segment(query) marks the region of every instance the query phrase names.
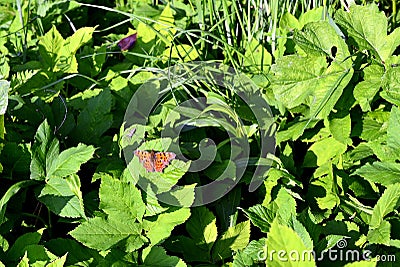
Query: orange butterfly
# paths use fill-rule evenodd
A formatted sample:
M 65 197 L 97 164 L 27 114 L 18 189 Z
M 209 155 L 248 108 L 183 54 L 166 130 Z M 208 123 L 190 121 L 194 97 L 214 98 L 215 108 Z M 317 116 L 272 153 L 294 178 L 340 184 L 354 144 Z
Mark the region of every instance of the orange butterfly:
M 168 166 L 171 160 L 175 159 L 176 155 L 175 153 L 171 152 L 158 152 L 150 151 L 152 152 L 137 150 L 135 150 L 134 153 L 139 159 L 140 163 L 145 167 L 148 172 L 162 172 L 165 167 Z

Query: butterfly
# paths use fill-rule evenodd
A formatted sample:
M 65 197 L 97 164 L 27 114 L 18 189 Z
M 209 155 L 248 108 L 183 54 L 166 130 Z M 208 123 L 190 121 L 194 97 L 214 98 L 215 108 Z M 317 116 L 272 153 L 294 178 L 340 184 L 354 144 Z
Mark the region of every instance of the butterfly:
M 137 37 L 137 33 L 130 35 L 120 40 L 117 45 L 122 51 L 127 50 L 129 50 L 135 44 Z
M 134 153 L 139 159 L 139 161 L 145 168 L 148 172 L 162 172 L 165 167 L 168 166 L 171 160 L 175 159 L 176 155 L 175 153 L 171 152 L 160 152 L 135 150 Z

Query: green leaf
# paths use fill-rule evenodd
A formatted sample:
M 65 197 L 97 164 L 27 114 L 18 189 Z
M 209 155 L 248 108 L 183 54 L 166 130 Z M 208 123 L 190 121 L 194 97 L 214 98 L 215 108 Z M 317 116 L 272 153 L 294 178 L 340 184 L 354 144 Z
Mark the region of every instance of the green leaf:
M 216 242 L 212 252 L 212 258 L 217 261 L 223 260 L 227 258 L 231 257 L 233 251 L 237 251 L 244 248 L 248 245 L 250 237 L 250 221 L 246 221 L 229 228 Z
M 351 128 L 351 120 L 350 113 L 345 113 L 347 114 L 335 114 L 329 117 L 329 129 L 333 137 L 334 138 L 338 141 L 346 145 L 351 145 L 352 141 L 350 138 Z
M 256 205 L 252 207 L 251 207 L 247 210 L 243 210 L 244 212 L 255 226 L 259 228 L 262 232 L 266 233 L 269 231 L 270 225 L 273 221 L 276 215 L 276 211 L 270 209 L 259 204 Z
M 342 27 L 343 27 L 349 37 L 353 38 L 358 45 L 360 50 L 367 50 L 371 51 L 379 62 L 385 62 L 392 54 L 400 43 L 400 28 L 397 28 L 387 37 L 388 25 L 387 19 L 383 11 L 382 13 L 376 4 L 371 4 L 366 6 L 354 5 L 350 6 L 350 13 L 339 9 L 335 16 L 335 21 Z
M 389 246 L 390 244 L 390 238 L 391 226 L 389 222 L 387 221 L 382 221 L 379 225 L 374 228 L 370 228 L 368 232 L 367 239 L 371 244 L 381 244 Z
M 7 109 L 8 103 L 8 91 L 11 83 L 5 80 L 0 80 L 0 115 L 4 115 Z
M 218 236 L 218 232 L 216 224 L 216 219 L 212 212 L 211 212 L 205 207 L 200 207 L 192 209 L 192 214 L 186 224 L 186 229 L 190 235 L 194 240 L 197 246 L 205 247 L 208 252 L 210 251 L 212 247 Z
M 370 105 L 373 99 L 380 88 L 382 83 L 382 77 L 384 73 L 383 67 L 376 64 L 367 66 L 363 69 L 364 81 L 359 82 L 355 87 L 353 92 L 354 96 L 361 108 L 364 112 L 372 110 Z
M 24 188 L 32 185 L 35 184 L 35 181 L 25 180 L 26 181 L 21 181 L 16 183 L 9 187 L 0 200 L 0 225 L 5 222 L 5 212 L 7 207 L 7 203 L 8 203 L 12 196 L 16 195 L 20 190 Z
M 65 40 L 63 49 L 64 49 L 69 52 L 68 53 L 72 55 L 75 54 L 78 49 L 79 48 L 86 43 L 92 40 L 92 35 L 95 29 L 95 27 L 83 27 L 74 32 L 74 34 Z
M 144 220 L 146 227 L 147 231 L 147 237 L 150 239 L 151 245 L 155 245 L 159 243 L 171 235 L 172 230 L 178 225 L 183 223 L 189 218 L 190 214 L 190 208 L 182 208 L 177 210 L 170 212 L 163 213 L 158 215 L 156 221 L 150 221 Z
M 100 201 L 100 208 L 111 217 L 116 218 L 122 221 L 132 220 L 136 220 L 141 221 L 144 215 L 145 211 L 145 205 L 142 200 L 141 193 L 136 187 L 112 178 L 108 175 L 103 175 L 101 181 L 99 193 Z
M 369 224 L 370 228 L 375 228 L 379 226 L 383 222 L 383 218 L 388 214 L 396 209 L 400 206 L 400 183 L 396 183 L 396 184 L 389 185 L 374 207 L 370 222 Z
M 375 267 L 377 263 L 376 261 L 371 260 L 367 260 L 365 261 L 360 261 L 356 262 L 348 263 L 345 265 L 343 266 L 346 267 Z
M 81 165 L 91 159 L 94 153 L 95 149 L 93 146 L 89 146 L 82 144 L 78 144 L 78 146 L 63 151 L 59 155 L 52 163 L 49 167 L 46 177 L 49 180 L 56 177 L 65 177 L 72 174 L 76 173 L 80 169 Z
M 39 266 L 45 262 L 46 263 L 56 259 L 57 257 L 49 251 L 42 245 L 32 244 L 25 247 L 25 250 L 29 259 L 30 266 Z
M 387 137 L 387 144 L 390 149 L 394 151 L 394 153 L 398 155 L 397 157 L 399 160 L 400 156 L 400 134 L 399 136 L 400 130 L 400 111 L 398 107 L 393 106 L 391 110 L 390 117 L 388 122 Z
M 295 30 L 294 39 L 295 43 L 305 51 L 309 55 L 328 57 L 332 59 L 334 64 L 335 60 L 339 62 L 345 61 L 350 54 L 348 50 L 347 46 L 343 39 L 339 36 L 331 25 L 326 21 L 320 21 L 316 22 L 307 23 L 302 30 L 303 31 Z M 351 65 L 351 62 L 347 62 L 342 66 L 348 69 Z M 337 48 L 336 49 L 336 53 L 333 52 L 333 47 Z
M 264 252 L 266 247 L 265 245 L 266 239 L 264 238 L 259 239 L 261 240 L 252 240 L 246 247 L 246 248 L 241 251 L 240 251 L 234 256 L 233 265 L 235 267 L 239 267 L 260 266 L 257 264 L 261 259 L 260 258 L 264 257 L 263 252 Z
M 50 263 L 45 267 L 63 267 L 66 261 L 68 253 L 67 255 L 67 253 L 65 254 L 61 257 L 58 258 L 54 260 Z
M 130 237 L 140 237 L 142 229 L 139 224 L 128 221 L 112 220 L 108 220 L 98 217 L 96 217 L 81 224 L 69 233 L 72 237 L 86 246 L 93 249 L 102 250 L 106 250 L 114 246 L 119 242 L 124 239 Z M 139 248 L 143 243 L 143 241 L 138 241 L 137 247 Z
M 271 84 L 271 88 L 277 100 L 282 102 L 289 110 L 304 104 L 310 108 L 310 118 L 325 118 L 332 110 L 341 95 L 344 88 L 350 80 L 353 72 L 350 60 L 343 61 L 343 57 L 349 56 L 346 44 L 336 33 L 334 29 L 326 22 L 311 23 L 305 33 L 297 33 L 297 39 L 310 55 L 306 57 L 302 57 L 295 55 L 285 56 L 278 59 L 271 69 L 274 75 Z M 333 56 L 332 47 L 337 47 L 337 52 L 336 56 L 341 58 L 342 60 L 338 60 Z M 326 61 L 326 56 L 330 56 L 333 60 L 329 66 Z
M 268 234 L 267 242 L 268 249 L 266 257 L 267 265 L 272 267 L 277 266 L 299 266 L 299 262 L 301 262 L 301 266 L 316 266 L 312 253 L 306 253 L 311 251 L 306 247 L 301 239 L 294 230 L 284 225 L 280 225 L 276 219 L 271 225 L 270 230 Z M 283 251 L 283 253 L 276 253 L 279 251 Z
M 77 218 L 81 217 L 84 218 L 86 217 L 84 211 L 82 194 L 80 190 L 80 182 L 79 178 L 75 173 L 66 178 L 55 177 L 49 180 L 41 191 L 38 197 L 40 201 L 46 205 L 51 211 L 58 215 L 62 217 Z
M 59 53 L 62 48 L 64 43 L 64 39 L 58 31 L 54 24 L 51 29 L 42 37 L 39 38 L 39 51 L 43 62 L 43 66 L 46 70 L 51 71 L 57 71 L 56 65 L 59 57 Z
M 261 72 L 262 71 L 267 71 L 270 67 L 272 63 L 272 57 L 268 50 L 259 43 L 256 39 L 257 38 L 252 38 L 250 42 L 246 44 L 243 66 L 248 67 L 250 71 L 257 73 Z
M 354 174 L 359 175 L 371 182 L 376 183 L 383 184 L 381 185 L 388 186 L 392 184 L 400 183 L 400 164 L 396 163 L 388 162 L 375 162 L 372 164 L 368 163 L 360 168 L 356 170 Z
M 34 142 L 32 149 L 32 158 L 30 166 L 30 179 L 39 180 L 45 180 L 49 169 L 52 164 L 54 164 L 54 160 L 58 157 L 59 153 L 59 144 L 58 140 L 54 138 L 49 125 L 46 120 L 39 126 L 35 135 Z
M 306 154 L 303 165 L 305 167 L 311 167 L 320 166 L 324 164 L 330 160 L 342 154 L 346 151 L 347 145 L 344 144 L 331 137 L 329 137 L 316 142 L 311 145 Z
M 7 253 L 7 259 L 11 261 L 16 261 L 16 260 L 24 255 L 26 250 L 25 248 L 30 245 L 35 245 L 39 244 L 39 242 L 43 233 L 44 229 L 41 229 L 36 232 L 27 233 L 22 235 L 18 237 Z
M 79 115 L 77 121 L 77 125 L 75 129 L 72 134 L 76 140 L 80 140 L 83 142 L 92 144 L 98 142 L 100 136 L 110 128 L 113 122 L 113 116 L 111 112 L 112 97 L 109 89 L 103 89 L 99 94 L 91 98 L 87 101 L 86 105 Z
M 168 267 L 173 266 L 180 267 L 187 266 L 182 260 L 175 256 L 169 256 L 167 255 L 165 250 L 161 247 L 155 246 L 154 247 L 150 246 L 151 247 L 148 247 L 143 250 L 142 259 L 144 266 L 153 266 Z

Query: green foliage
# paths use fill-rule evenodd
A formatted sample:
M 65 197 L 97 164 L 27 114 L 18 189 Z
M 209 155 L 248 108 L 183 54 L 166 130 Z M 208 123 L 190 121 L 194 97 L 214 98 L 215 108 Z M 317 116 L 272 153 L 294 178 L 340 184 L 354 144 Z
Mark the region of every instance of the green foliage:
M 349 1 L 166 1 L 101 1 L 105 5 L 80 3 L 73 1 L 37 1 L 4 1 L 0 5 L 0 190 L 0 266 L 397 266 L 400 256 L 400 108 L 400 18 L 396 1 L 356 5 L 347 6 Z M 177 143 L 181 152 L 162 172 L 148 172 L 134 153 L 134 149 L 158 152 L 174 151 Z M 191 78 L 194 60 L 223 63 L 238 72 L 232 77 L 222 75 L 223 67 L 207 70 L 200 81 Z M 222 185 L 241 176 L 237 184 L 229 184 L 229 192 L 215 190 L 209 195 L 222 197 L 215 202 L 198 206 L 210 196 L 197 189 L 211 183 Z M 205 154 L 214 155 L 207 169 L 192 172 L 191 166 Z M 117 47 L 118 40 L 137 33 L 137 40 L 132 48 L 122 51 Z M 269 140 L 276 154 L 266 154 L 262 143 L 267 131 L 276 133 L 276 140 Z M 260 175 L 260 187 L 252 188 L 256 165 L 269 166 Z M 245 150 L 241 140 L 246 140 L 250 153 L 248 162 L 235 161 Z M 145 108 L 150 105 L 149 115 L 133 113 L 130 108 Z M 235 89 L 244 84 L 249 86 L 242 95 L 237 95 Z M 130 115 L 141 119 L 131 125 L 124 125 Z M 179 134 L 166 136 L 163 131 L 180 128 Z M 231 82 L 232 88 L 219 84 L 225 77 Z M 265 103 L 272 108 L 272 118 L 268 116 Z M 200 109 L 184 104 L 192 100 Z

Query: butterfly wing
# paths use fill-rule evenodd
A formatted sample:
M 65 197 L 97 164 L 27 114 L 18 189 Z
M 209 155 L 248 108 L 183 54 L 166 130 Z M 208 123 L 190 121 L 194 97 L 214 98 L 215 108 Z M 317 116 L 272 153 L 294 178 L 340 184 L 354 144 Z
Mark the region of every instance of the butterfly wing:
M 120 40 L 117 44 L 122 51 L 130 49 L 135 44 L 137 37 L 137 33 L 133 34 Z
M 135 150 L 134 153 L 139 159 L 139 161 L 145 168 L 148 172 L 154 172 L 154 153 L 153 151 L 149 152 L 147 151 Z
M 162 172 L 165 167 L 168 166 L 171 160 L 175 159 L 176 155 L 175 153 L 171 152 L 158 152 L 154 154 L 154 170 L 157 172 Z

